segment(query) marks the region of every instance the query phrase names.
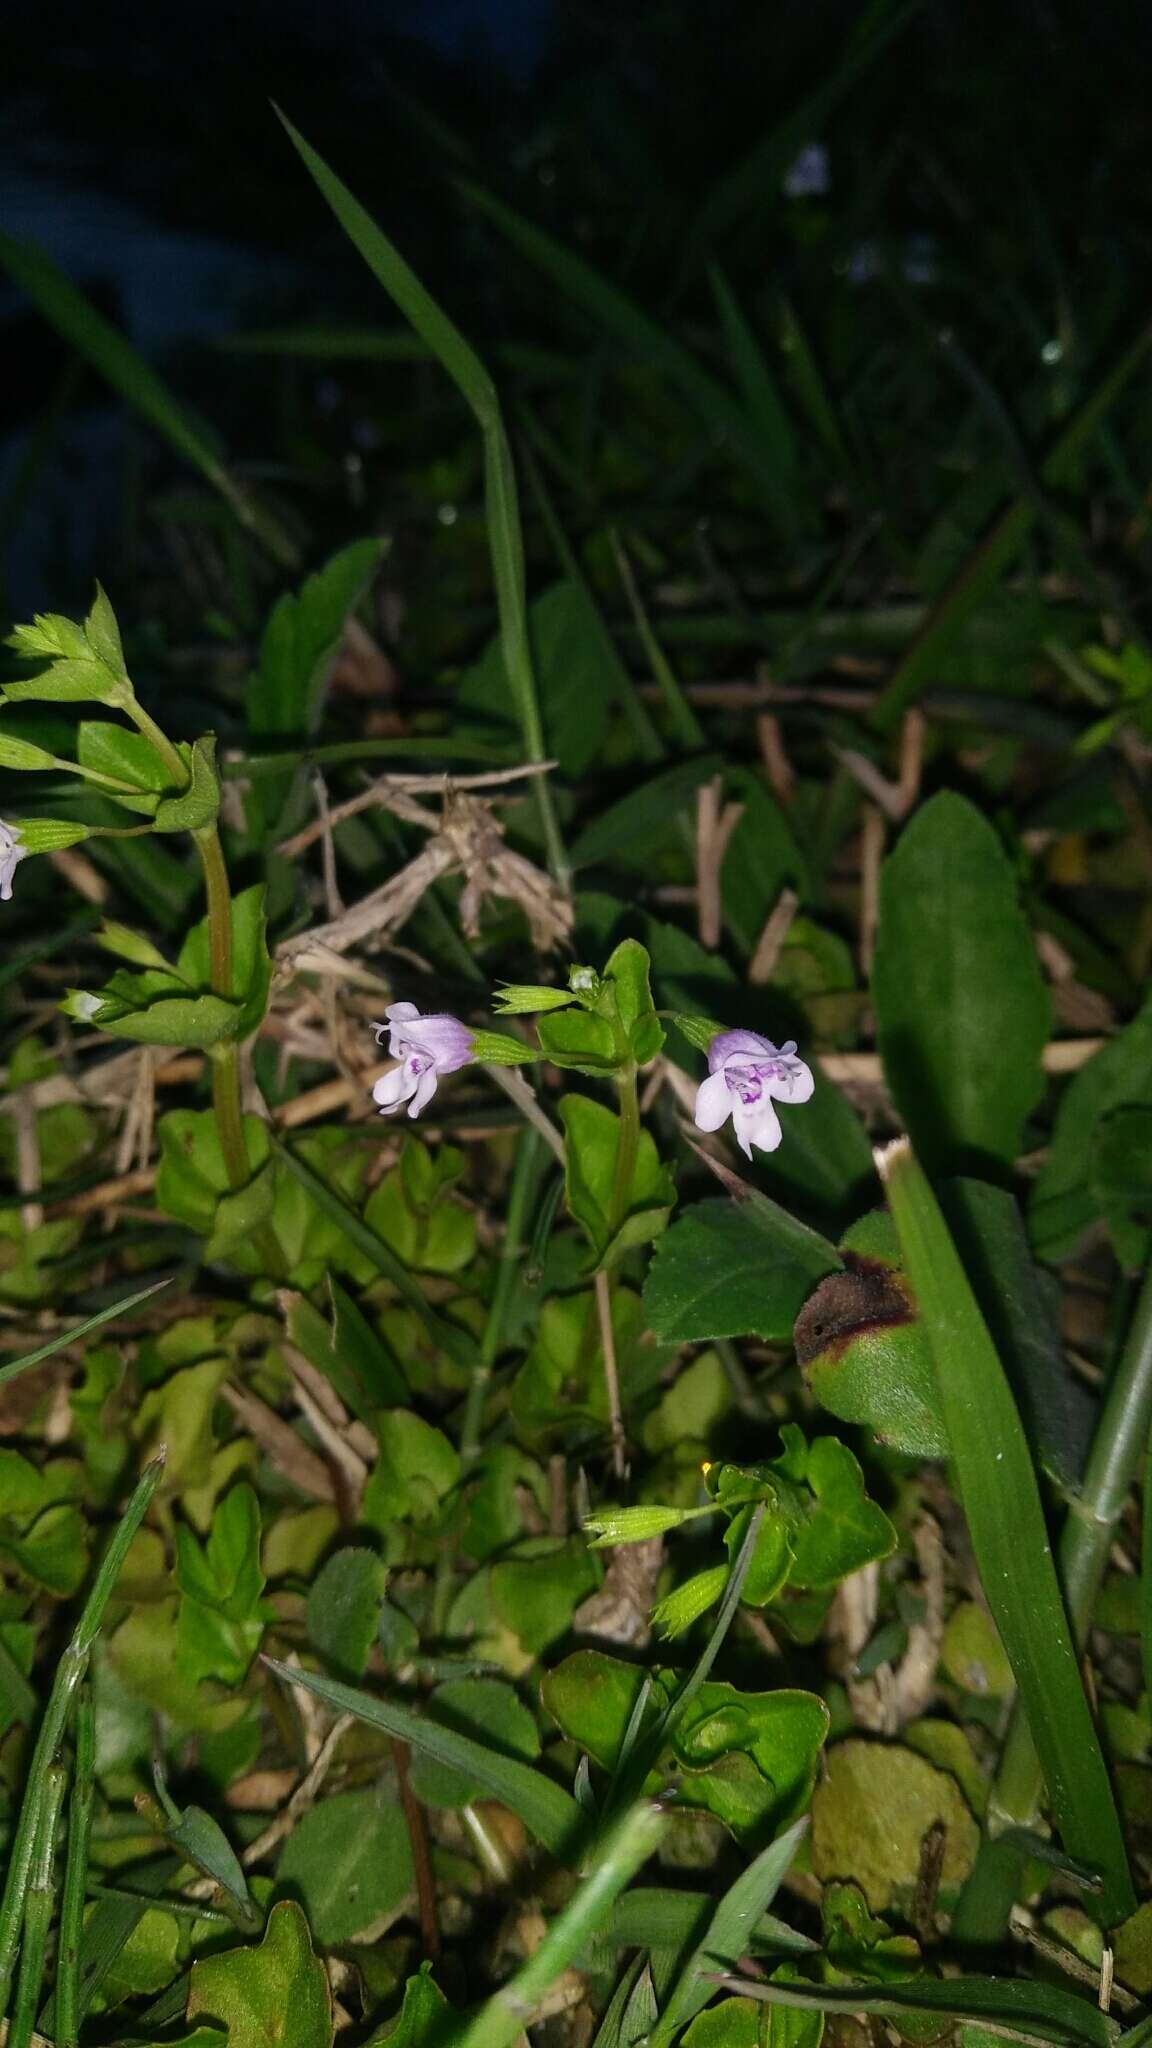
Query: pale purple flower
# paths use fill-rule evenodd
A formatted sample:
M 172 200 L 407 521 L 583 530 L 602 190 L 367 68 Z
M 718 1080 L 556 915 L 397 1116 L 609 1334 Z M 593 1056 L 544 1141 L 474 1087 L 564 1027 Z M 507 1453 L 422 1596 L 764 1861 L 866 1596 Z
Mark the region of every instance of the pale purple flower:
M 784 177 L 783 188 L 786 196 L 793 198 L 815 196 L 822 196 L 828 192 L 830 184 L 830 171 L 828 151 L 822 143 L 813 142 L 804 146 L 793 160 Z
M 0 901 L 11 900 L 13 879 L 18 862 L 23 858 L 27 850 L 23 845 L 17 828 L 9 827 L 0 819 Z
M 697 1091 L 694 1118 L 697 1128 L 710 1132 L 719 1129 L 731 1114 L 737 1143 L 750 1159 L 752 1145 L 766 1152 L 777 1149 L 783 1132 L 772 1099 L 795 1104 L 807 1102 L 815 1086 L 811 1069 L 796 1056 L 796 1043 L 790 1040 L 779 1048 L 763 1037 L 744 1029 L 718 1033 L 708 1049 L 709 1076 Z
M 416 1118 L 432 1099 L 440 1077 L 467 1065 L 472 1058 L 473 1034 L 461 1021 L 447 1014 L 422 1015 L 413 1003 L 401 1002 L 386 1007 L 386 1023 L 374 1025 L 378 1044 L 387 1033 L 390 1055 L 400 1063 L 376 1082 L 371 1093 L 382 1113 L 392 1113 L 407 1102 L 409 1116 Z

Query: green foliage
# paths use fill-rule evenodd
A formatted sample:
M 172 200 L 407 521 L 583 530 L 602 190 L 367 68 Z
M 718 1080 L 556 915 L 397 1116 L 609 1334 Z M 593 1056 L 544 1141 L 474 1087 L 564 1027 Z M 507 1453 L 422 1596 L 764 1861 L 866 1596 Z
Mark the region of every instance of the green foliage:
M 274 476 L 283 528 L 171 390 L 49 261 L 0 237 L 0 257 L 78 362 L 95 366 L 192 473 L 177 489 L 143 450 L 131 506 L 148 607 L 120 631 L 102 592 L 83 623 L 48 612 L 10 642 L 0 769 L 25 776 L 0 986 L 7 1056 L 0 1187 L 0 1724 L 8 1841 L 0 1930 L 0 2000 L 12 2037 L 330 2048 L 336 2023 L 375 2048 L 512 2048 L 526 2029 L 612 2048 L 811 2048 L 868 2020 L 910 2039 L 1113 2047 L 1124 2025 L 1095 2005 L 1105 1943 L 1141 1997 L 1149 1982 L 1140 1831 L 1149 1823 L 1152 1541 L 1131 1508 L 1152 1406 L 1148 845 L 1141 817 L 1151 668 L 1140 638 L 1149 430 L 1145 332 L 1093 382 L 1140 265 L 1114 195 L 1024 139 L 1022 204 L 982 224 L 1007 134 L 978 161 L 997 102 L 949 128 L 904 0 L 874 0 L 800 101 L 752 118 L 716 75 L 725 160 L 718 176 L 689 91 L 600 98 L 646 207 L 615 232 L 611 160 L 591 148 L 578 92 L 557 128 L 548 78 L 510 114 L 512 201 L 464 186 L 466 240 L 442 249 L 443 304 L 295 129 L 297 158 L 408 327 L 329 317 L 232 340 L 213 371 L 211 409 L 244 421 L 246 476 Z M 743 1180 L 724 1130 L 698 1144 L 691 1106 L 721 1028 L 796 1040 L 816 1086 Z M 473 1058 L 412 1120 L 371 1115 L 372 1019 L 403 1000 L 461 1015 Z M 873 1149 L 905 1123 L 936 1181 L 878 1211 Z M 1014 1905 L 1063 1948 L 998 1976 L 956 1973 L 963 1954 L 1001 1954 Z M 629 25 L 631 74 L 651 79 L 694 32 L 686 10 Z M 67 379 L 9 492 L 12 526 L 71 405 Z M 721 58 L 751 80 L 775 31 L 745 10 Z M 914 128 L 923 250 L 888 204 Z M 348 627 L 385 555 L 378 522 L 397 537 L 371 635 Z M 830 190 L 803 195 L 800 146 L 827 141 Z M 690 179 L 660 180 L 669 105 Z M 310 404 L 315 362 L 341 391 L 333 422 Z M 437 127 L 439 157 L 467 170 L 471 140 Z M 415 1961 L 438 1945 L 458 2012 Z M 378 456 L 339 462 L 348 421 Z M 89 938 L 112 960 L 106 988 L 91 989 Z M 167 1455 L 120 1513 L 142 1458 Z
M 297 1905 L 285 1899 L 273 1907 L 262 1942 L 258 1946 L 231 1949 L 199 1961 L 193 1969 L 187 2007 L 188 2018 L 203 2016 L 223 2027 L 233 2048 L 320 2048 L 331 2039 L 332 2020 L 330 1995 L 324 1966 L 312 1951 L 306 1919 Z
M 761 1693 L 740 1691 L 724 1682 L 706 1682 L 674 1726 L 670 1739 L 653 1758 L 654 1785 L 671 1777 L 685 1803 L 711 1813 L 742 1841 L 758 1839 L 783 1825 L 800 1810 L 810 1788 L 829 1721 L 823 1703 L 810 1694 L 785 1689 Z M 653 1728 L 678 1691 L 676 1673 L 653 1671 L 643 1709 L 640 1705 L 646 1682 L 644 1672 L 598 1651 L 580 1649 L 549 1673 L 542 1687 L 543 1702 L 563 1730 L 603 1771 L 617 1771 L 636 1712 L 643 1711 L 643 1726 Z
M 714 1199 L 695 1204 L 679 1218 L 660 1245 L 645 1292 L 645 1304 L 655 1333 L 666 1342 L 680 1342 L 749 1335 L 785 1342 L 812 1286 L 841 1264 L 833 1247 L 764 1197 L 754 1201 Z
M 955 1169 L 981 1160 L 1011 1166 L 1020 1150 L 1025 1122 L 1041 1095 L 1040 1054 L 1050 1027 L 1050 1003 L 1018 898 L 1015 878 L 991 828 L 966 800 L 945 792 L 926 805 L 907 828 L 883 871 L 880 920 L 873 984 L 881 1049 L 894 1098 L 929 1169 Z

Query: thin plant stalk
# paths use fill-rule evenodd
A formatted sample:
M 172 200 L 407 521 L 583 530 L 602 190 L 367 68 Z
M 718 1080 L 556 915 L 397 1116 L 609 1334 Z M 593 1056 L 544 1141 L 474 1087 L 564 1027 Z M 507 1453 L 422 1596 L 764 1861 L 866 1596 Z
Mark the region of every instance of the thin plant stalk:
M 612 1906 L 656 1848 L 667 1825 L 666 1817 L 656 1805 L 645 1801 L 628 1812 L 601 1846 L 594 1869 L 550 1926 L 542 1942 L 512 1980 L 490 1997 L 461 2038 L 459 2048 L 513 2048 L 552 1985 L 581 1953 L 604 1922 Z
M 16 2005 L 6 2048 L 29 2048 L 41 1989 L 53 1907 L 55 1855 L 59 1819 L 68 1779 L 67 1769 L 57 1761 L 46 1771 L 25 1905 Z
M 80 1968 L 89 1852 L 95 1789 L 95 1716 L 90 1687 L 82 1686 L 77 1707 L 75 1769 L 69 1821 L 68 1847 L 61 1907 L 55 2013 L 55 2048 L 77 2048 L 80 2023 Z
M 641 1131 L 635 1064 L 630 1062 L 616 1075 L 619 1101 L 619 1134 L 607 1223 L 608 1250 L 594 1280 L 596 1316 L 588 1319 L 586 1335 L 600 1333 L 614 1474 L 623 1480 L 627 1469 L 627 1451 L 616 1358 L 612 1312 L 612 1286 L 609 1264 L 612 1246 L 629 1212 Z
M 162 1477 L 166 1453 L 162 1450 L 143 1472 L 106 1551 L 72 1637 L 59 1662 L 30 1765 L 25 1796 L 10 1848 L 8 1869 L 0 1907 L 0 2015 L 6 2010 L 23 1917 L 48 1770 L 59 1751 L 110 1597 L 132 1541 L 145 1516 Z

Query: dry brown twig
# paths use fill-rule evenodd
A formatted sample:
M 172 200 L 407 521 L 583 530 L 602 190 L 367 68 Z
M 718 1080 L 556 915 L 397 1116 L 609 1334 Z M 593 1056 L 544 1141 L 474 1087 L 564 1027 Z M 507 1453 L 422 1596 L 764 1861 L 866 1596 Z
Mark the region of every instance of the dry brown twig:
M 280 979 L 305 971 L 330 972 L 330 956 L 340 956 L 371 937 L 378 944 L 403 926 L 427 890 L 447 875 L 458 874 L 465 880 L 460 900 L 461 923 L 466 937 L 478 937 L 480 910 L 488 897 L 514 902 L 526 916 L 536 947 L 546 951 L 566 943 L 572 930 L 572 902 L 543 870 L 504 845 L 504 829 L 488 801 L 461 792 L 441 777 L 442 808 L 439 814 L 417 804 L 407 791 L 393 791 L 385 807 L 431 834 L 429 843 L 403 870 L 339 917 L 283 943 L 277 953 Z

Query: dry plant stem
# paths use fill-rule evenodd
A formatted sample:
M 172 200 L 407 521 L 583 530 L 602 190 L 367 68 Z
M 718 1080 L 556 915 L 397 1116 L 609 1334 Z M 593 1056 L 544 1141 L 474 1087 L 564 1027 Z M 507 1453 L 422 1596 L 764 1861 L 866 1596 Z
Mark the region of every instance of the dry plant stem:
M 861 967 L 866 977 L 871 974 L 879 917 L 879 875 L 886 837 L 886 826 L 883 812 L 870 804 L 864 808 L 861 842 L 861 897 L 859 950 Z
M 748 969 L 748 982 L 754 986 L 764 986 L 769 982 L 799 905 L 799 899 L 795 891 L 786 887 L 782 891 L 766 921 L 755 948 Z
M 631 1202 L 640 1137 L 640 1123 L 636 1068 L 630 1064 L 617 1075 L 620 1119 L 619 1135 L 608 1221 L 608 1257 L 626 1218 Z M 604 1265 L 595 1275 L 595 1291 L 609 1412 L 613 1467 L 616 1476 L 622 1480 L 627 1469 L 626 1440 L 622 1413 L 613 1324 L 610 1270 Z
M 407 1744 L 395 1737 L 391 1744 L 396 1770 L 398 1786 L 411 1846 L 417 1893 L 418 1909 L 425 1956 L 434 1961 L 439 1957 L 441 1948 L 437 1914 L 436 1890 L 425 1813 L 411 1786 L 409 1774 L 409 1750 Z

